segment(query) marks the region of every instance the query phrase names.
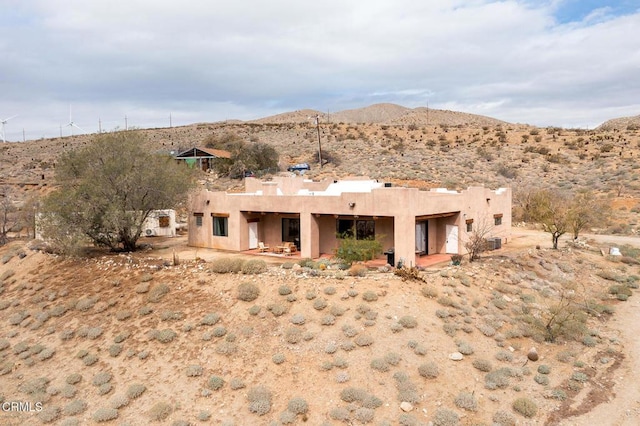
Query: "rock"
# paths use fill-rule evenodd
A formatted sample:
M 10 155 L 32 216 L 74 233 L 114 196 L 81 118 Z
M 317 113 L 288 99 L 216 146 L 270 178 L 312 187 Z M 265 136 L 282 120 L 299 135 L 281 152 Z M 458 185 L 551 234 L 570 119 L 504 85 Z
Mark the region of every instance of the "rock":
M 463 359 L 464 357 L 462 353 L 458 352 L 454 352 L 454 353 L 449 354 L 449 359 L 455 361 L 459 361 Z
M 539 356 L 535 347 L 532 347 L 528 353 L 527 356 L 529 360 L 533 361 L 537 361 L 539 358 Z
M 400 405 L 401 410 L 405 412 L 409 412 L 413 410 L 413 405 L 410 403 L 406 401 L 403 401 Z

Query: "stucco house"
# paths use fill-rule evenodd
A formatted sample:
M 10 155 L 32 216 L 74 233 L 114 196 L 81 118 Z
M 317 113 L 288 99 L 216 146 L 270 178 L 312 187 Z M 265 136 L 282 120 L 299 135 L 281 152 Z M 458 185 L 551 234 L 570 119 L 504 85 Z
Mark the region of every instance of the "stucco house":
M 394 249 L 396 262 L 402 259 L 406 265 L 417 264 L 418 257 L 438 253 L 465 254 L 464 244 L 477 227 L 490 225 L 495 244 L 504 243 L 510 237 L 512 196 L 510 187 L 492 190 L 481 187 L 471 187 L 461 192 L 442 189 L 423 191 L 415 188 L 395 187 L 390 184 L 366 178 L 314 181 L 298 176 L 287 177 L 281 176 L 267 182 L 248 177 L 245 181 L 245 192 L 237 193 L 201 191 L 193 196 L 190 201 L 188 244 L 192 246 L 238 251 L 257 248 L 260 242 L 271 247 L 281 245 L 285 241 L 295 243 L 302 257 L 316 258 L 325 253 L 332 254 L 339 243 L 337 235 L 353 229 L 357 238 L 380 237 L 384 250 Z

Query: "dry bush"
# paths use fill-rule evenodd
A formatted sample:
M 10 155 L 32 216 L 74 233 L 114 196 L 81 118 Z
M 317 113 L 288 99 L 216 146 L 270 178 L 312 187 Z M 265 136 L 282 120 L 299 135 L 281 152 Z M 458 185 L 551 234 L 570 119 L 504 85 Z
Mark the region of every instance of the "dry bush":
M 269 389 L 264 386 L 257 386 L 250 389 L 247 395 L 249 402 L 249 408 L 250 412 L 254 413 L 260 416 L 268 413 L 271 409 L 272 393 Z
M 154 404 L 148 412 L 149 417 L 153 421 L 162 421 L 168 418 L 171 413 L 173 412 L 173 408 L 171 404 L 164 402 L 158 402 Z
M 348 271 L 348 275 L 353 276 L 364 277 L 366 276 L 368 272 L 367 267 L 361 264 L 355 264 L 350 267 Z
M 214 375 L 210 377 L 207 383 L 207 387 L 212 390 L 217 390 L 221 389 L 224 385 L 225 382 L 223 378 Z
M 92 419 L 96 422 L 105 422 L 116 419 L 118 417 L 118 413 L 117 409 L 106 407 L 97 409 L 92 416 Z
M 528 398 L 522 397 L 517 399 L 513 401 L 512 406 L 513 410 L 525 417 L 530 418 L 534 417 L 537 413 L 537 406 L 534 401 L 533 401 Z
M 260 274 L 266 272 L 268 268 L 266 262 L 260 259 L 252 259 L 248 260 L 242 264 L 241 269 L 242 273 L 247 275 L 251 275 Z
M 226 258 L 217 258 L 211 261 L 209 265 L 209 269 L 213 272 L 218 273 L 238 273 L 242 271 L 244 260 L 240 258 Z
M 141 396 L 146 390 L 146 386 L 142 384 L 133 384 L 128 387 L 126 394 L 128 398 L 132 400 L 137 398 Z
M 156 285 L 151 288 L 147 295 L 147 301 L 151 303 L 157 303 L 169 292 L 169 288 L 166 284 L 162 283 Z
M 85 400 L 74 400 L 66 405 L 63 410 L 64 415 L 69 416 L 73 416 L 85 412 L 88 406 Z
M 246 282 L 242 283 L 238 286 L 238 299 L 240 300 L 249 302 L 255 300 L 259 296 L 260 292 L 259 287 L 251 283 Z

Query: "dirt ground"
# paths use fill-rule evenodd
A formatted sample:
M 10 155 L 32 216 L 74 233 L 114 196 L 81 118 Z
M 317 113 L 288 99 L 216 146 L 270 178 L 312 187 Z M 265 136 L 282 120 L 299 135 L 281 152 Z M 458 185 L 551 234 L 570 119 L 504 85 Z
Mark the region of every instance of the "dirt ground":
M 389 272 L 370 271 L 365 278 L 330 270 L 314 273 L 310 270 L 281 268 L 282 259 L 271 257 L 268 271 L 259 275 L 210 273 L 209 267 L 216 258 L 240 256 L 184 246 L 184 238 L 170 240 L 150 239 L 151 249 L 132 255 L 97 254 L 89 260 L 65 260 L 26 248 L 21 242 L 0 249 L 4 264 L 0 264 L 0 397 L 5 401 L 43 400 L 43 412 L 0 412 L 0 424 L 95 424 L 97 414 L 117 405 L 116 418 L 106 424 L 213 424 L 228 425 L 327 424 L 492 424 L 499 413 L 504 425 L 634 425 L 640 422 L 640 390 L 637 386 L 640 342 L 634 336 L 640 313 L 637 291 L 624 303 L 604 296 L 611 283 L 596 276 L 603 271 L 640 276 L 639 266 L 610 262 L 595 249 L 574 249 L 561 242 L 561 251 L 550 250 L 550 238 L 545 233 L 517 228 L 503 250 L 487 254 L 480 262 L 454 267 L 445 263 L 422 272 L 426 282 L 405 281 Z M 523 333 L 512 312 L 526 297 L 537 298 L 532 307 L 551 302 L 560 286 L 569 282 L 582 283 L 616 311 L 613 315 L 589 319 L 594 345 L 571 341 L 537 342 Z M 273 393 L 269 412 L 261 417 L 249 410 L 248 395 L 257 386 L 265 386 Z M 478 360 L 489 361 L 493 371 L 506 368 L 513 372 L 506 387 L 488 388 L 486 374 L 473 365 Z M 260 295 L 251 303 L 237 299 L 238 284 L 246 281 L 260 287 Z M 513 411 L 512 404 L 522 396 L 535 402 L 538 411 L 529 419 Z M 349 403 L 343 392 L 360 388 L 381 402 L 370 406 L 357 399 Z M 308 404 L 308 412 L 294 415 L 287 408 L 294 398 L 303 398 Z M 143 384 L 147 390 L 136 398 L 124 398 L 132 384 Z M 153 337 L 153 331 L 172 330 L 176 336 L 165 343 Z M 151 293 L 165 283 L 169 293 L 152 302 Z M 547 384 L 539 383 L 538 366 L 550 367 Z M 457 423 L 438 423 L 443 412 L 459 417 Z M 527 351 L 535 345 L 541 359 L 527 362 Z M 419 367 L 428 366 L 438 369 L 436 376 L 422 376 Z M 209 382 L 214 375 L 223 379 L 222 388 L 214 391 Z M 464 360 L 452 361 L 448 356 L 464 347 Z M 215 324 L 204 320 L 210 312 L 220 315 Z M 407 413 L 399 407 L 403 400 L 413 403 Z M 72 373 L 83 377 L 79 383 L 69 384 Z M 578 372 L 584 380 L 578 384 L 570 379 Z M 614 237 L 608 238 L 612 244 L 629 243 Z M 107 387 L 98 378 L 110 375 Z M 172 266 L 175 252 L 181 264 Z M 567 398 L 554 398 L 562 390 Z M 91 355 L 98 361 L 87 365 Z M 248 311 L 261 307 L 254 316 Z

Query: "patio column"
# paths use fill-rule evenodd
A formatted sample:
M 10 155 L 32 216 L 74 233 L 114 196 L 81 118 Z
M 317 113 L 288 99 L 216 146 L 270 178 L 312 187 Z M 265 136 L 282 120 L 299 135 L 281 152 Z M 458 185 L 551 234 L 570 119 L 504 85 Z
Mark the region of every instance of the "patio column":
M 408 266 L 416 266 L 415 255 L 415 217 L 410 215 L 403 214 L 394 216 L 394 239 L 395 259 L 396 265 L 401 258 L 404 259 L 405 265 Z
M 318 258 L 320 254 L 319 247 L 319 226 L 317 218 L 313 214 L 307 213 L 300 213 L 300 233 L 301 255 L 302 258 Z

